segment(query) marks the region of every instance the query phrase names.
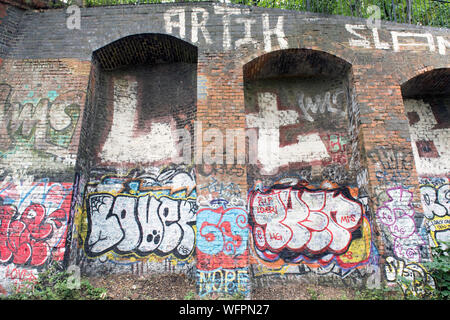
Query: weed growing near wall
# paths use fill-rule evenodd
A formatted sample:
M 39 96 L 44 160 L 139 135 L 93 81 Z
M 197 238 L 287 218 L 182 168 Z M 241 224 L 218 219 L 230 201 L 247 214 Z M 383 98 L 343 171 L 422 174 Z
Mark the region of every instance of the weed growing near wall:
M 438 299 L 449 300 L 450 298 L 450 243 L 445 242 L 443 247 L 432 248 L 433 261 L 425 263 L 424 264 L 428 271 L 434 279 L 436 288 L 433 292 L 434 297 Z
M 103 300 L 106 296 L 106 289 L 93 287 L 86 278 L 80 281 L 79 285 L 74 288 L 71 282 L 72 273 L 65 271 L 55 263 L 47 269 L 39 274 L 37 281 L 26 288 L 2 298 L 8 300 Z

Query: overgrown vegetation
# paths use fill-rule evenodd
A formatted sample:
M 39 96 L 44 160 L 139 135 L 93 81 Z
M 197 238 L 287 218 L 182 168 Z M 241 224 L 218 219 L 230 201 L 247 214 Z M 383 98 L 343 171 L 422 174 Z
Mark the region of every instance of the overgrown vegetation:
M 412 280 L 402 277 L 397 278 L 398 285 L 394 287 L 384 287 L 377 289 L 367 289 L 355 291 L 354 300 L 411 300 L 418 299 L 449 300 L 450 296 L 450 243 L 446 243 L 443 247 L 432 248 L 433 257 L 433 261 L 422 263 L 434 280 L 434 287 L 432 287 L 423 279 L 416 278 Z M 36 282 L 30 284 L 17 292 L 0 298 L 10 300 L 91 300 L 108 299 L 107 293 L 106 289 L 92 286 L 87 279 L 79 278 L 75 284 L 73 274 L 63 269 L 57 264 L 53 264 L 39 274 Z M 317 290 L 309 288 L 305 288 L 309 299 L 316 300 L 323 296 Z M 189 290 L 184 297 L 185 300 L 199 299 L 193 290 Z M 227 297 L 225 299 L 238 300 L 246 299 L 244 295 L 237 293 L 235 295 Z M 223 297 L 216 297 L 215 299 L 223 299 Z M 341 299 L 347 299 L 346 296 Z
M 39 273 L 37 281 L 29 284 L 18 291 L 7 296 L 3 296 L 2 299 L 11 300 L 98 300 L 105 299 L 106 295 L 106 289 L 93 287 L 87 279 L 80 279 L 79 283 L 74 283 L 73 274 L 64 270 L 56 264 L 53 264 L 41 273 Z
M 450 27 L 450 0 L 229 0 L 224 2 L 269 8 L 273 8 L 294 10 L 337 15 L 351 16 L 365 18 L 374 17 L 383 20 L 432 26 L 445 27 Z M 70 4 L 82 4 L 87 7 L 97 6 L 129 4 L 137 5 L 142 4 L 150 4 L 168 2 L 198 2 L 206 0 L 64 0 L 65 5 Z M 374 11 L 372 6 L 376 6 L 379 10 Z
M 358 290 L 355 295 L 355 300 L 403 300 L 404 296 L 402 292 L 399 287 L 389 288 L 391 287 L 381 287 L 383 288 Z
M 393 287 L 385 287 L 378 289 L 368 289 L 357 291 L 355 298 L 358 300 L 425 300 L 450 300 L 450 243 L 443 243 L 444 247 L 438 247 L 432 248 L 433 261 L 421 263 L 427 269 L 428 275 L 427 277 L 413 277 L 413 279 L 399 276 L 397 280 L 397 286 Z M 434 286 L 431 286 L 427 279 L 430 275 L 433 278 Z
M 430 274 L 435 280 L 435 290 L 433 290 L 433 296 L 438 299 L 449 300 L 450 298 L 450 242 L 445 242 L 442 247 L 432 248 L 433 261 L 427 262 L 423 264 L 427 269 Z

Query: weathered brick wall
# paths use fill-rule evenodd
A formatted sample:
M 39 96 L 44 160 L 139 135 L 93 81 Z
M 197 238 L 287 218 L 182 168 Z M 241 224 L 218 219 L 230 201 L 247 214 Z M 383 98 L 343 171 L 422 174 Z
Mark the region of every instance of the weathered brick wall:
M 87 161 L 90 167 L 86 174 L 88 182 L 84 193 L 85 203 L 80 203 L 85 218 L 77 226 L 84 250 L 82 272 L 89 274 L 105 269 L 109 272 L 127 272 L 130 268 L 121 266 L 124 262 L 135 261 L 135 272 L 147 272 L 151 270 L 165 271 L 173 259 L 181 259 L 188 266 L 192 264 L 192 257 L 195 247 L 194 217 L 196 212 L 195 193 L 195 180 L 190 155 L 184 164 L 174 165 L 177 155 L 177 132 L 185 130 L 188 135 L 192 131 L 196 104 L 196 64 L 189 62 L 178 62 L 167 57 L 166 63 L 149 64 L 122 68 L 112 67 L 108 70 L 95 70 L 99 73 L 94 96 L 91 100 L 95 114 L 85 123 L 92 122 L 89 135 L 84 138 L 92 151 Z M 104 53 L 96 53 L 102 66 L 111 66 Z M 140 55 L 141 50 L 136 51 L 126 53 Z M 92 259 L 105 255 L 100 264 L 98 259 Z M 184 152 L 191 153 L 191 147 Z M 161 42 L 169 40 L 162 37 Z M 150 39 L 143 37 L 143 42 Z
M 65 252 L 67 235 L 71 227 L 71 202 L 77 151 L 89 74 L 89 63 L 71 59 L 42 59 L 38 60 L 5 60 L 2 69 L 1 99 L 2 107 L 0 115 L 1 123 L 1 215 L 1 256 L 2 260 L 1 273 L 1 286 L 8 291 L 13 291 L 15 287 L 21 287 L 25 281 L 35 279 L 37 270 L 41 269 L 54 261 L 63 261 Z
M 0 3 L 0 66 L 2 61 L 2 60 L 7 53 L 9 48 L 16 39 L 17 34 L 23 12 L 23 10 L 10 5 L 4 3 Z
M 199 294 L 249 294 L 251 286 L 289 279 L 354 286 L 377 286 L 383 281 L 393 282 L 411 268 L 430 281 L 420 262 L 430 259 L 430 245 L 437 245 L 448 229 L 447 179 L 446 126 L 442 113 L 448 112 L 448 89 L 438 81 L 425 81 L 419 76 L 441 69 L 441 78 L 448 76 L 449 30 L 382 22 L 381 27 L 368 27 L 365 20 L 213 3 L 185 4 L 170 4 L 81 9 L 80 29 L 67 29 L 65 11 L 24 12 L 19 34 L 11 44 L 1 69 L 1 152 L 3 217 L 2 230 L 4 288 L 12 291 L 11 270 L 18 267 L 33 275 L 51 259 L 11 260 L 28 238 L 39 252 L 52 252 L 60 260 L 80 266 L 84 273 L 117 272 L 185 272 L 197 278 Z M 27 235 L 28 225 L 44 222 L 19 219 L 34 191 L 39 192 L 48 230 L 60 240 L 57 244 Z M 190 154 L 183 163 L 173 163 L 180 131 L 191 135 Z M 426 183 L 422 178 L 429 163 L 441 163 Z M 21 240 L 7 239 L 13 225 L 20 229 Z M 32 188 L 46 177 L 50 179 L 43 188 Z M 13 197 L 8 194 L 9 186 L 20 186 Z M 438 123 L 431 128 L 430 110 Z M 430 205 L 440 208 L 436 219 Z M 404 84 L 418 76 L 414 86 Z M 411 96 L 412 91 L 422 91 L 422 96 Z

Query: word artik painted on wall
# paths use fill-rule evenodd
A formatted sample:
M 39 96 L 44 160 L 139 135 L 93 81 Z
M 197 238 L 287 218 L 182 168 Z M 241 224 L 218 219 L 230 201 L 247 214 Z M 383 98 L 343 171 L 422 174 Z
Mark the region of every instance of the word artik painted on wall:
M 362 204 L 339 190 L 312 190 L 305 188 L 295 190 L 290 189 L 275 189 L 265 193 L 257 191 L 251 195 L 250 206 L 250 212 L 253 224 L 253 236 L 256 248 L 261 253 L 261 257 L 269 261 L 277 260 L 282 251 L 290 252 L 291 262 L 299 261 L 302 254 L 310 256 L 319 255 L 323 263 L 332 260 L 335 255 L 344 253 L 348 248 L 352 240 L 352 233 L 361 225 L 363 218 L 363 209 Z
M 223 49 L 226 50 L 236 49 L 242 46 L 247 45 L 258 46 L 259 42 L 253 38 L 252 25 L 261 22 L 263 29 L 264 50 L 268 52 L 272 50 L 272 38 L 276 38 L 278 45 L 281 49 L 285 49 L 289 46 L 284 33 L 284 16 L 278 16 L 276 22 L 271 22 L 268 14 L 261 14 L 261 20 L 250 17 L 250 9 L 233 8 L 214 5 L 214 14 L 222 16 L 223 35 L 222 40 Z M 190 40 L 194 43 L 198 43 L 201 38 L 208 45 L 213 44 L 213 40 L 208 29 L 209 12 L 203 8 L 192 8 L 190 21 L 187 23 L 186 14 L 187 10 L 183 8 L 168 9 L 164 14 L 165 30 L 168 34 L 172 34 L 178 36 L 182 39 L 186 39 L 186 25 L 191 26 L 191 36 Z M 233 41 L 231 34 L 231 27 L 241 24 L 243 37 Z

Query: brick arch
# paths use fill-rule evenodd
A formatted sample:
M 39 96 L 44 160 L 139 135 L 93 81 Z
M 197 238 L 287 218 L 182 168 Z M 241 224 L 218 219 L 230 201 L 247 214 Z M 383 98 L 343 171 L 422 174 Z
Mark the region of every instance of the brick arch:
M 183 158 L 183 163 L 175 163 L 176 142 L 175 137 L 179 129 L 186 129 L 193 136 L 192 124 L 197 114 L 197 80 L 197 47 L 170 35 L 148 33 L 123 37 L 93 52 L 89 86 L 82 131 L 79 147 L 77 171 L 81 180 L 88 184 L 99 182 L 98 189 L 81 194 L 81 189 L 77 190 L 80 203 L 90 203 L 91 195 L 99 195 L 108 192 L 108 197 L 115 196 L 117 192 L 125 194 L 125 198 L 135 199 L 135 186 L 145 194 L 152 190 L 165 193 L 159 186 L 144 186 L 143 181 L 151 176 L 162 180 L 157 184 L 169 185 L 174 180 L 184 176 L 190 179 L 182 181 L 180 190 L 171 190 L 165 197 L 170 203 L 173 215 L 181 217 L 181 211 L 177 205 L 182 201 L 193 208 L 195 200 L 180 194 L 186 190 L 191 194 L 193 189 L 188 187 L 185 181 L 195 185 L 195 175 L 188 159 Z M 133 230 L 126 226 L 121 230 L 117 229 L 117 225 L 103 228 L 94 219 L 90 219 L 90 207 L 80 214 L 84 214 L 78 221 L 87 226 L 87 233 L 79 235 L 83 242 L 78 243 L 74 254 L 92 258 L 82 272 L 89 272 L 89 267 L 98 268 L 99 272 L 116 273 L 121 271 L 121 262 L 133 264 L 138 262 L 147 267 L 159 269 L 148 257 L 152 256 L 165 257 L 169 256 L 180 260 L 185 259 L 193 254 L 195 247 L 192 225 L 194 221 L 190 221 L 186 233 L 178 234 L 175 241 L 167 225 L 160 225 L 159 236 L 156 229 L 138 225 L 142 222 L 132 214 L 137 207 L 130 205 L 123 213 L 133 221 Z M 114 248 L 122 241 L 98 250 L 90 239 L 97 237 L 97 226 L 101 233 L 109 232 L 117 241 L 116 235 L 129 230 L 137 242 L 124 250 Z M 120 187 L 111 193 L 109 189 L 101 190 L 108 185 L 109 178 L 121 180 Z M 115 267 L 105 269 L 96 258 L 105 254 Z M 168 243 L 172 240 L 179 243 L 179 248 L 175 250 L 164 247 L 163 238 Z M 167 216 L 169 211 L 159 206 L 150 212 Z M 145 245 L 151 243 L 157 244 L 144 252 L 140 244 Z M 184 243 L 184 239 L 189 242 L 188 253 Z M 173 195 L 177 193 L 186 200 L 180 199 Z M 134 185 L 131 189 L 128 181 Z
M 431 63 L 429 64 L 414 64 L 407 68 L 400 69 L 396 69 L 394 74 L 399 85 L 399 86 L 403 86 L 407 82 L 412 79 L 432 71 L 442 69 L 446 69 L 450 68 L 450 65 L 447 63 Z
M 276 76 L 315 76 L 319 75 L 326 76 L 334 76 L 347 74 L 351 70 L 351 65 L 348 61 L 329 53 L 323 51 L 310 49 L 299 49 L 293 48 L 273 51 L 259 56 L 252 55 L 252 59 L 243 65 L 243 73 L 244 79 L 263 78 L 268 78 Z
M 450 82 L 450 68 L 435 68 L 431 69 L 427 68 L 408 80 L 401 83 L 401 89 L 403 97 L 412 98 L 421 96 L 436 95 L 450 95 L 450 86 L 448 85 Z
M 169 63 L 178 62 L 197 63 L 198 51 L 197 47 L 185 41 L 169 35 L 153 33 L 144 33 L 126 36 L 110 43 L 98 49 L 93 52 L 93 60 L 97 61 L 103 70 L 109 70 L 117 69 L 125 66 L 146 64 Z
M 280 154 L 280 158 L 268 157 L 264 160 L 263 152 L 258 152 L 258 164 L 252 167 L 253 172 L 249 174 L 249 184 L 274 172 L 283 171 L 294 174 L 301 171 L 306 167 L 314 166 L 324 168 L 329 166 L 346 164 L 350 158 L 345 148 L 339 149 L 336 153 L 343 152 L 338 155 L 327 149 L 330 144 L 330 136 L 337 137 L 336 133 L 340 134 L 346 142 L 351 140 L 347 135 L 350 124 L 350 116 L 347 120 L 347 113 L 352 113 L 354 109 L 349 107 L 352 101 L 351 90 L 353 86 L 352 65 L 343 59 L 323 51 L 308 49 L 284 49 L 270 52 L 255 58 L 245 64 L 242 68 L 243 72 L 245 104 L 246 112 L 251 123 L 250 128 L 267 129 L 263 123 L 268 120 L 264 117 L 284 117 L 282 121 L 274 122 L 279 124 L 279 144 L 274 139 L 269 142 L 274 144 L 273 154 Z M 319 150 L 313 155 L 307 155 L 300 152 L 302 143 L 299 139 L 309 139 L 316 142 Z M 319 174 L 314 173 L 315 183 L 320 180 Z M 283 155 L 286 150 L 290 150 L 287 156 Z M 265 148 L 262 143 L 257 148 Z M 297 148 L 296 155 L 291 151 Z M 266 108 L 260 107 L 263 102 Z

